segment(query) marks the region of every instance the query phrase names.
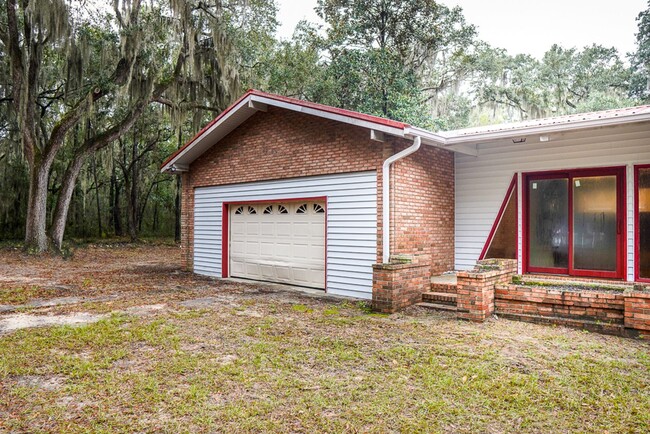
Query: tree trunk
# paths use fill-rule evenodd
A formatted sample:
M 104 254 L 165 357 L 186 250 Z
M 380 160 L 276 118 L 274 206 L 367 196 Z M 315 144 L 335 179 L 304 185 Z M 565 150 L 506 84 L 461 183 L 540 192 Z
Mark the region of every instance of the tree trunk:
M 177 175 L 176 184 L 175 212 L 175 240 L 178 244 L 181 240 L 181 182 L 180 175 Z
M 96 196 L 96 201 L 97 213 L 98 225 L 99 237 L 103 237 L 103 233 L 101 213 L 100 198 L 99 186 L 98 181 L 97 174 L 96 159 L 93 155 L 92 164 L 93 174 Z
M 137 128 L 133 128 L 133 136 L 131 148 L 131 154 L 130 159 L 131 163 L 128 172 L 128 176 L 125 172 L 126 183 L 126 188 L 128 196 L 127 205 L 127 222 L 129 235 L 131 242 L 135 242 L 138 237 L 138 211 L 139 207 L 138 186 L 138 164 L 137 160 L 138 152 Z
M 138 202 L 137 186 L 137 182 L 132 178 L 129 182 L 125 184 L 128 195 L 127 206 L 127 219 L 128 231 L 131 242 L 135 242 L 138 237 L 138 224 L 137 220 L 138 208 L 137 202 Z
M 53 246 L 57 251 L 61 251 L 68 212 L 71 201 L 75 188 L 77 179 L 85 161 L 87 154 L 83 153 L 75 156 L 69 165 L 63 177 L 61 187 L 55 208 L 51 231 L 50 232 Z
M 25 237 L 25 249 L 30 252 L 39 253 L 45 252 L 48 248 L 48 243 L 46 231 L 47 211 L 47 203 L 48 185 L 50 169 L 48 164 L 38 163 L 33 166 L 30 175 L 31 176 L 27 209 L 27 215 Z
M 181 240 L 181 175 L 176 175 L 176 186 L 175 209 L 175 242 L 180 244 Z M 178 149 L 182 148 L 182 130 L 183 129 L 179 128 L 178 133 Z
M 115 235 L 120 237 L 124 235 L 121 217 L 120 199 L 120 195 L 121 187 L 120 183 L 115 179 L 115 191 L 114 200 L 112 204 L 112 216 L 114 224 L 114 229 Z
M 121 219 L 119 203 L 119 196 L 120 186 L 117 180 L 115 165 L 112 170 L 110 180 L 109 203 L 110 208 L 109 221 L 109 226 L 112 228 L 114 235 L 119 236 L 123 235 L 121 223 Z

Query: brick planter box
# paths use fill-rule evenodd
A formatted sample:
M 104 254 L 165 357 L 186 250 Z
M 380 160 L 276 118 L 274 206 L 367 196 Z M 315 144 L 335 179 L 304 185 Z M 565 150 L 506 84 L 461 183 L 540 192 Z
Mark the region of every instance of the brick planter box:
M 586 329 L 597 332 L 622 336 L 650 339 L 650 292 L 624 292 L 619 293 L 591 291 L 565 291 L 509 284 L 502 284 L 495 286 L 494 313 L 504 318 L 537 323 L 554 324 Z
M 513 276 L 517 270 L 517 260 L 499 260 L 491 259 L 478 262 L 474 270 L 470 271 L 457 272 L 457 318 L 478 322 L 484 321 L 494 313 L 494 295 L 495 285 L 511 281 Z
M 399 310 L 419 302 L 422 300 L 422 294 L 428 290 L 430 286 L 430 266 L 427 264 L 373 264 L 373 287 L 372 306 L 374 310 L 384 313 L 393 313 Z
M 495 314 L 506 318 L 539 323 L 550 323 L 583 328 L 604 333 L 621 335 L 625 334 L 623 325 L 625 302 L 625 295 L 606 292 L 588 291 L 579 292 L 555 290 L 538 287 L 529 287 L 518 285 L 507 284 L 496 286 L 495 297 Z

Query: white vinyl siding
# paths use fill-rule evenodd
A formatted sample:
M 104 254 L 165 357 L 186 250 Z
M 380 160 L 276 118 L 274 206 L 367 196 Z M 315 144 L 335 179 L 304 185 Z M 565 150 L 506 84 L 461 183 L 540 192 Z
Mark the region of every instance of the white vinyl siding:
M 316 197 L 327 197 L 327 220 L 326 291 L 331 294 L 370 299 L 372 295 L 372 266 L 377 260 L 377 176 L 375 171 L 307 177 L 199 188 L 195 188 L 194 231 L 194 271 L 199 274 L 217 277 L 222 277 L 222 210 L 224 202 L 237 202 L 275 200 Z
M 521 244 L 522 236 L 522 198 L 521 173 L 580 168 L 619 166 L 626 166 L 627 248 L 627 280 L 634 280 L 634 193 L 633 165 L 650 163 L 650 129 L 647 124 L 601 129 L 597 136 L 581 137 L 576 134 L 568 135 L 551 135 L 551 142 L 540 143 L 537 136 L 528 137 L 527 143 L 519 144 L 508 143 L 496 145 L 492 144 L 480 145 L 478 157 L 457 154 L 455 158 L 456 180 L 456 209 L 455 260 L 456 268 L 461 270 L 473 267 L 481 252 L 506 193 L 509 184 L 514 174 L 518 173 L 519 226 L 518 243 L 519 258 L 522 258 Z

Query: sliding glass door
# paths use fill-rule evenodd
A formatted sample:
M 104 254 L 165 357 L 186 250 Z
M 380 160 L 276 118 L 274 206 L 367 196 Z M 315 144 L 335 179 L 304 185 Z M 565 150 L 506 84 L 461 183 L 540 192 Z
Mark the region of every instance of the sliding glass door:
M 526 254 L 524 266 L 528 272 L 547 273 L 612 278 L 623 278 L 624 234 L 624 183 L 625 173 L 623 168 L 580 170 L 531 174 L 526 175 L 525 192 Z

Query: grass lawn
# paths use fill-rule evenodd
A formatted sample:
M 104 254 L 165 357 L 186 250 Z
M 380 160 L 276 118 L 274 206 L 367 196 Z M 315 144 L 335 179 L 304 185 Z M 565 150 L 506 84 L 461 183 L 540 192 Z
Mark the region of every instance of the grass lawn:
M 0 334 L 0 431 L 17 432 L 432 432 L 611 432 L 650 432 L 650 347 L 649 343 L 567 329 L 500 320 L 477 325 L 415 308 L 392 316 L 372 314 L 363 303 L 312 297 L 263 285 L 212 281 L 178 271 L 176 250 L 170 246 L 116 247 L 80 248 L 73 259 L 29 258 L 13 250 L 0 251 L 0 304 L 23 303 L 35 297 L 116 295 L 109 301 L 72 304 L 43 308 L 21 308 L 18 313 L 0 313 L 0 321 L 11 315 L 62 315 L 84 312 L 104 315 L 100 321 L 85 325 L 29 328 Z

